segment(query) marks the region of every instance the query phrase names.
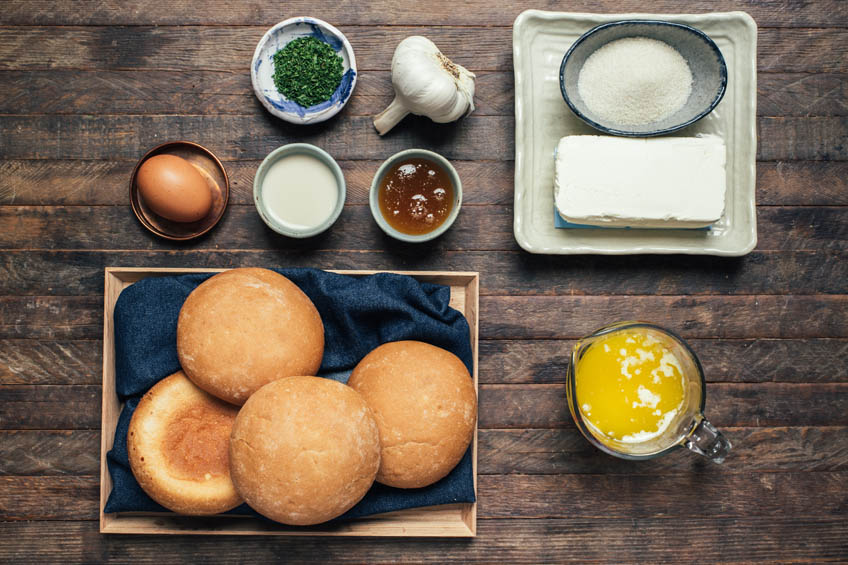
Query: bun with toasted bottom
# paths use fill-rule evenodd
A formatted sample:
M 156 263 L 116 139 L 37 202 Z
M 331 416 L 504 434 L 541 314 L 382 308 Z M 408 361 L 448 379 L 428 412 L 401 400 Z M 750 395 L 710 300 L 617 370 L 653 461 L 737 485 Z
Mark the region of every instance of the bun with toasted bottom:
M 384 344 L 373 350 L 357 365 L 347 384 L 362 395 L 374 413 L 380 433 L 381 445 L 381 465 L 376 480 L 391 487 L 416 488 L 429 485 L 443 478 L 458 464 L 472 440 L 477 416 L 477 398 L 474 383 L 464 363 L 452 353 L 438 347 L 418 341 L 398 341 Z
M 140 486 L 153 500 L 175 512 L 192 515 L 211 515 L 227 511 L 241 504 L 241 497 L 237 493 L 230 477 L 228 450 L 231 430 L 237 414 L 237 408 L 210 395 L 197 387 L 180 371 L 156 383 L 141 399 L 132 417 L 128 432 L 128 452 L 131 469 Z

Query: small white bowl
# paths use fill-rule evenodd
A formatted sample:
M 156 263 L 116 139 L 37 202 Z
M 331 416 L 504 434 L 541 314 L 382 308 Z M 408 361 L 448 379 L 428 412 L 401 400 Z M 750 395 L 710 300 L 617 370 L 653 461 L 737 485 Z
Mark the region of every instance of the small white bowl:
M 329 229 L 339 217 L 344 207 L 346 196 L 346 185 L 342 170 L 334 159 L 325 151 L 316 146 L 305 143 L 295 143 L 282 146 L 271 152 L 260 165 L 254 178 L 253 191 L 255 206 L 264 223 L 270 228 L 279 234 L 294 238 L 306 238 L 315 236 Z M 282 158 L 296 154 L 305 154 L 316 158 L 330 168 L 337 182 L 338 196 L 335 208 L 331 214 L 324 222 L 317 226 L 305 228 L 297 228 L 280 222 L 266 209 L 262 196 L 262 186 L 265 176 L 272 165 Z
M 291 123 L 304 124 L 323 122 L 338 113 L 350 99 L 357 80 L 357 72 L 354 52 L 346 37 L 335 27 L 319 19 L 308 17 L 295 17 L 280 22 L 267 31 L 257 45 L 251 65 L 251 79 L 255 94 L 264 107 L 273 115 Z M 343 59 L 343 75 L 339 86 L 330 99 L 308 108 L 302 106 L 286 98 L 278 92 L 273 80 L 274 68 L 273 55 L 292 40 L 307 36 L 315 37 L 331 46 Z
M 462 202 L 462 188 L 459 176 L 455 169 L 449 161 L 438 153 L 422 149 L 409 149 L 394 154 L 380 166 L 372 181 L 369 194 L 369 203 L 372 215 L 376 223 L 388 235 L 403 242 L 414 243 L 429 241 L 438 237 L 448 230 L 454 223 L 459 213 Z M 395 229 L 385 219 L 380 208 L 379 199 L 379 192 L 382 179 L 392 166 L 403 158 L 421 158 L 430 160 L 438 164 L 446 171 L 454 186 L 454 198 L 452 210 L 443 223 L 432 231 L 424 234 L 406 234 Z

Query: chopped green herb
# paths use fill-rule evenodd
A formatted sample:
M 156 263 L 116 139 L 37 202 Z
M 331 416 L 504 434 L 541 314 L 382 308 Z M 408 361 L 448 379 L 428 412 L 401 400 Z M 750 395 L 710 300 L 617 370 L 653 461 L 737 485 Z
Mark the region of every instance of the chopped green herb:
M 304 107 L 309 107 L 329 99 L 338 87 L 343 75 L 343 60 L 328 44 L 314 37 L 309 36 L 295 39 L 273 55 L 274 69 L 273 80 L 278 91 L 287 98 Z

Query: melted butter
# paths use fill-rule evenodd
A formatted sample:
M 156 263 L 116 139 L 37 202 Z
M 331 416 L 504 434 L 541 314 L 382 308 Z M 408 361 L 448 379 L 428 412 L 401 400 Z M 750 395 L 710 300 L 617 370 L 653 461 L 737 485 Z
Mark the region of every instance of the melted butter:
M 384 175 L 379 192 L 379 205 L 384 218 L 394 228 L 402 233 L 414 235 L 429 233 L 441 225 L 449 215 L 453 207 L 454 195 L 454 187 L 446 171 L 436 163 L 428 159 L 413 158 L 400 161 Z
M 660 436 L 669 426 L 683 406 L 685 393 L 685 382 L 681 365 L 671 350 L 649 335 L 633 331 L 624 331 L 610 334 L 593 343 L 578 361 L 576 373 L 576 397 L 582 417 L 598 435 L 606 439 L 629 443 L 640 443 Z

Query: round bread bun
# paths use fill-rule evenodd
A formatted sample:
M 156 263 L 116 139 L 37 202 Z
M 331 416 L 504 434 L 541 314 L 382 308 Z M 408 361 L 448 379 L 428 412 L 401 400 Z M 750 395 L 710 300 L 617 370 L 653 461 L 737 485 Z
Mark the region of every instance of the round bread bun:
M 327 521 L 342 514 L 355 505 L 371 487 L 380 464 L 379 434 L 371 410 L 359 394 L 339 382 L 319 377 L 297 376 L 279 380 L 266 385 L 249 398 L 240 411 L 233 428 L 230 446 L 231 472 L 237 491 L 254 510 L 271 519 L 289 525 L 311 525 Z
M 429 485 L 446 476 L 460 461 L 472 440 L 477 413 L 477 398 L 474 384 L 464 363 L 453 354 L 439 347 L 416 341 L 398 341 L 384 344 L 373 350 L 357 365 L 347 384 L 362 395 L 374 413 L 380 433 L 381 447 L 381 465 L 376 480 L 386 485 L 402 488 L 417 488 Z
M 241 268 L 222 272 L 206 280 L 191 292 L 180 311 L 177 328 L 177 348 L 181 365 L 187 376 L 199 387 L 223 400 L 239 405 L 243 404 L 251 394 L 267 383 L 287 376 L 316 374 L 322 361 L 324 346 L 324 329 L 319 313 L 309 298 L 287 278 L 273 271 L 257 268 Z
M 175 512 L 191 515 L 211 515 L 227 511 L 241 504 L 242 500 L 236 491 L 230 476 L 228 451 L 231 430 L 239 409 L 208 394 L 194 385 L 180 370 L 158 382 L 142 398 L 133 414 L 128 431 L 128 451 L 131 470 L 142 488 L 154 501 Z

